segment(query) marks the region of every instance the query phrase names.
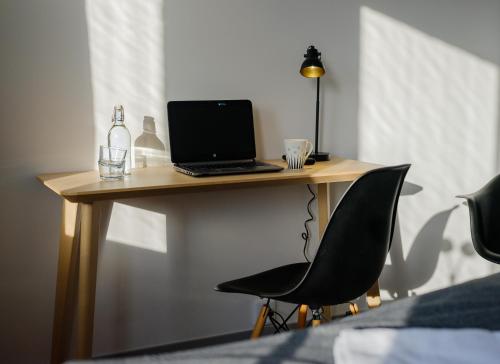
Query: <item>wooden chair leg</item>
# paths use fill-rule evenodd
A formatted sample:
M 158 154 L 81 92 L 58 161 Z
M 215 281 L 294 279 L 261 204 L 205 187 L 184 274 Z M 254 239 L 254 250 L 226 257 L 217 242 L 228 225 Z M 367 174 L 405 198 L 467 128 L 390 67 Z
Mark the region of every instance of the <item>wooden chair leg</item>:
M 367 292 L 366 295 L 366 299 L 368 306 L 370 309 L 378 307 L 381 305 L 380 291 L 379 288 L 378 279 L 373 285 Z
M 269 306 L 267 302 L 266 304 L 262 305 L 261 309 L 260 310 L 259 315 L 255 324 L 251 335 L 251 339 L 256 339 L 260 337 L 262 333 L 268 314 L 269 310 Z
M 359 308 L 357 304 L 355 303 L 350 303 L 349 306 L 349 310 L 352 316 L 353 315 L 357 315 L 359 312 Z
M 305 328 L 307 315 L 308 309 L 308 305 L 300 305 L 298 313 L 297 327 L 300 329 L 301 329 Z

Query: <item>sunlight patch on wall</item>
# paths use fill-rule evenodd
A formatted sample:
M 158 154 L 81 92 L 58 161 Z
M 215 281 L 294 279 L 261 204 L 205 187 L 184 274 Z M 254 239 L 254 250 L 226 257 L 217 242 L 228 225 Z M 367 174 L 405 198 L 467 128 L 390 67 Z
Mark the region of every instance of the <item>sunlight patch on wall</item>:
M 86 0 L 86 13 L 89 41 L 91 80 L 93 94 L 95 143 L 95 165 L 97 167 L 98 145 L 107 143 L 107 134 L 111 126 L 111 116 L 114 104 L 123 104 L 125 112 L 125 124 L 131 133 L 132 157 L 132 165 L 135 166 L 135 145 L 139 145 L 138 151 L 142 153 L 153 143 L 158 154 L 156 160 L 165 162 L 167 156 L 164 146 L 166 142 L 166 113 L 164 45 L 164 0 L 110 0 L 104 1 Z M 120 243 L 160 252 L 166 252 L 166 220 L 164 215 L 115 203 L 109 228 L 107 239 Z M 145 163 L 142 157 L 140 166 L 151 165 Z
M 106 240 L 116 243 L 123 244 L 134 247 L 162 253 L 167 253 L 167 247 L 166 218 L 164 214 L 159 213 L 114 202 L 112 211 Z
M 144 137 L 143 124 L 145 115 L 154 118 L 155 134 L 166 145 L 166 100 L 164 83 L 165 67 L 164 45 L 163 0 L 150 0 L 146 1 L 136 0 L 110 0 L 104 1 L 86 0 L 86 12 L 89 37 L 89 43 L 93 96 L 96 155 L 98 144 L 107 144 L 107 134 L 111 126 L 111 116 L 114 104 L 123 104 L 125 111 L 125 123 L 132 136 L 132 145 L 142 134 Z M 145 130 L 148 137 L 151 130 Z M 166 156 L 165 150 L 160 151 Z M 134 152 L 132 162 L 134 166 Z
M 475 191 L 493 176 L 496 170 L 499 76 L 498 67 L 471 54 L 388 16 L 367 7 L 362 7 L 360 19 L 360 89 L 359 124 L 359 159 L 387 164 L 413 163 L 406 180 L 416 185 L 415 194 L 401 198 L 399 213 L 402 246 L 399 254 L 391 254 L 391 264 L 385 271 L 384 283 L 391 295 L 407 295 L 409 290 L 419 293 L 490 273 L 494 267 L 474 254 L 466 254 L 470 235 L 467 210 L 454 195 Z

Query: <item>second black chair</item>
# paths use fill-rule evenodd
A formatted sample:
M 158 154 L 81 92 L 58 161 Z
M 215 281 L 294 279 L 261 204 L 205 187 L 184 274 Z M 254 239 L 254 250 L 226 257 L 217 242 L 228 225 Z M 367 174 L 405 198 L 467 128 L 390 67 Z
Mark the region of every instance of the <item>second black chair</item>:
M 269 300 L 272 299 L 295 304 L 309 306 L 313 314 L 313 325 L 319 324 L 322 306 L 335 305 L 353 300 L 365 293 L 377 280 L 383 268 L 393 235 L 399 195 L 410 164 L 376 169 L 368 172 L 357 179 L 346 192 L 333 213 L 320 243 L 314 259 L 311 263 L 296 263 L 283 266 L 250 276 L 218 284 L 215 289 L 222 292 L 242 293 L 266 298 L 267 302 L 262 308 L 252 334 L 252 338 L 260 336 L 269 312 Z
M 473 244 L 475 249 L 480 256 L 494 263 L 500 264 L 500 175 L 495 177 L 487 184 L 483 188 L 472 194 L 456 196 L 466 199 L 469 207 L 471 232 Z

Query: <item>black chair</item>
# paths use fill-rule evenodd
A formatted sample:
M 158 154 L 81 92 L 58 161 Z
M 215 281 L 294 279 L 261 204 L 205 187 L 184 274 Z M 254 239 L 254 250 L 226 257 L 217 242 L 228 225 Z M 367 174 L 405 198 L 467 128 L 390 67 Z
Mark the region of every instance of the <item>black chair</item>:
M 456 196 L 466 199 L 469 208 L 471 232 L 473 244 L 475 249 L 480 256 L 494 263 L 500 264 L 500 175 L 498 175 L 477 192 L 471 194 Z
M 348 302 L 364 294 L 377 280 L 383 268 L 390 247 L 394 229 L 398 199 L 405 177 L 410 165 L 392 166 L 370 171 L 357 179 L 347 190 L 331 217 L 313 261 L 286 265 L 257 274 L 219 284 L 215 289 L 222 292 L 240 293 L 258 296 L 267 299 L 261 310 L 252 334 L 252 339 L 260 336 L 266 320 L 270 314 L 269 303 L 270 299 L 293 303 L 298 305 L 276 330 L 287 328 L 286 322 L 299 307 L 299 327 L 304 325 L 308 306 L 313 312 L 313 326 L 319 325 L 321 318 L 321 307 Z

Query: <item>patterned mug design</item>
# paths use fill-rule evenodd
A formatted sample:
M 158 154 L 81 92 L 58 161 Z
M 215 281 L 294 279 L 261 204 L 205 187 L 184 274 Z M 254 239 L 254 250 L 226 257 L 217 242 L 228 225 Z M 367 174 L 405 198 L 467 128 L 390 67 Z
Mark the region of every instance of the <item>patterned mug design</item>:
M 311 143 L 306 139 L 285 139 L 284 142 L 286 158 L 288 165 L 288 169 L 303 169 L 305 162 L 311 153 L 313 149 L 312 143 Z

